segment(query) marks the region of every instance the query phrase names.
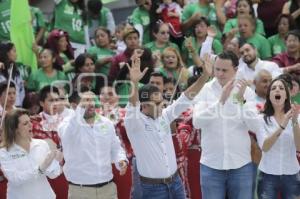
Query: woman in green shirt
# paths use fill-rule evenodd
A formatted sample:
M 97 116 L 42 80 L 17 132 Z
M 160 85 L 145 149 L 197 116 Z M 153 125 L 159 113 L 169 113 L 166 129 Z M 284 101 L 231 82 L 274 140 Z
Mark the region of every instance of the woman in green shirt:
M 165 78 L 173 78 L 179 81 L 179 85 L 180 89 L 184 88 L 187 84 L 187 81 L 189 77 L 189 73 L 187 68 L 185 68 L 181 57 L 179 53 L 175 48 L 169 47 L 163 51 L 162 58 L 163 67 L 159 68 L 159 72 L 162 73 Z
M 40 67 L 39 69 L 31 73 L 30 77 L 29 78 L 27 86 L 28 90 L 34 91 L 38 91 L 42 88 L 47 85 L 50 85 L 54 83 L 59 83 L 55 81 L 67 81 L 67 77 L 65 75 L 61 70 L 60 72 L 60 67 L 56 64 L 55 63 L 55 56 L 54 52 L 49 49 L 43 49 L 40 53 L 39 57 L 39 61 Z
M 192 43 L 193 47 L 198 55 L 200 54 L 200 51 L 203 43 L 206 39 L 208 34 L 208 28 L 210 25 L 209 21 L 204 17 L 200 17 L 195 23 L 194 27 L 193 28 L 193 35 L 190 39 Z M 188 67 L 196 64 L 193 62 L 192 55 L 187 48 L 186 45 L 188 38 L 186 38 L 183 44 L 182 49 L 182 56 L 184 61 Z M 218 39 L 213 39 L 212 48 L 214 52 L 214 54 L 218 54 L 222 52 L 223 50 L 223 46 Z
M 95 39 L 96 45 L 92 47 L 87 50 L 88 54 L 92 55 L 96 61 L 96 72 L 99 73 L 103 74 L 107 76 L 109 72 L 113 56 L 115 55 L 115 53 L 111 48 L 111 34 L 109 30 L 103 27 L 100 27 L 96 29 L 95 34 Z
M 84 53 L 85 54 L 81 54 L 76 58 L 74 63 L 75 67 L 75 77 L 72 81 L 74 90 L 75 89 L 78 88 L 79 85 L 81 89 L 82 86 L 88 87 L 90 90 L 96 91 L 96 84 L 95 63 L 93 58 L 91 55 Z
M 255 46 L 258 52 L 259 57 L 264 60 L 267 59 L 271 58 L 271 50 L 269 42 L 265 37 L 257 33 L 255 33 L 255 20 L 250 16 L 241 16 L 238 18 L 238 22 L 239 34 L 242 39 L 246 40 L 246 42 L 251 43 Z M 229 39 L 231 40 L 229 36 L 226 40 Z
M 267 39 L 269 40 L 272 52 L 272 56 L 274 56 L 283 52 L 286 51 L 285 38 L 286 37 L 289 30 L 293 30 L 294 28 L 294 23 L 293 18 L 289 15 L 285 14 L 281 14 L 278 18 L 277 22 L 277 26 L 278 32 L 277 34 L 270 37 Z
M 177 49 L 179 52 L 179 46 L 178 48 L 177 44 L 170 42 L 170 37 L 169 28 L 168 24 L 161 22 L 157 22 L 155 26 L 153 28 L 152 32 L 154 39 L 155 40 L 146 44 L 145 43 L 145 47 L 150 49 L 152 52 L 153 53 L 159 51 L 159 53 L 162 53 L 166 47 L 173 47 Z
M 263 22 L 259 19 L 256 18 L 255 15 L 252 2 L 251 0 L 238 0 L 236 4 L 236 9 L 237 7 L 236 13 L 236 17 L 232 19 L 228 19 L 225 24 L 223 32 L 227 37 L 227 34 L 233 33 L 235 34 L 238 27 L 238 18 L 241 16 L 251 16 L 254 20 L 255 18 L 255 32 L 262 35 L 265 35 L 265 31 L 264 29 Z
M 69 41 L 69 37 L 68 33 L 64 31 L 59 29 L 56 29 L 51 31 L 48 37 L 46 42 L 45 47 L 48 48 L 54 52 L 55 58 L 55 64 L 61 67 L 66 74 L 69 80 L 71 81 L 74 77 L 74 72 L 73 74 L 74 69 L 72 65 L 74 61 L 74 53 L 71 45 Z
M 70 36 L 70 41 L 76 43 L 81 44 L 85 44 L 84 27 L 84 25 L 86 21 L 86 17 L 85 4 L 84 0 L 54 0 L 55 4 L 56 4 L 54 10 L 54 28 L 59 29 L 61 29 L 67 32 Z

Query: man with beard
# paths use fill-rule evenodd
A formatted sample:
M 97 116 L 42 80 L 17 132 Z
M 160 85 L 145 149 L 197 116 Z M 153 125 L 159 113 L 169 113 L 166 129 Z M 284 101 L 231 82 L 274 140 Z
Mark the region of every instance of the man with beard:
M 69 199 L 78 199 L 87 198 L 91 199 L 108 198 L 117 198 L 117 194 L 116 185 L 112 182 L 113 176 L 111 163 L 115 163 L 121 175 L 125 174 L 127 167 L 127 162 L 126 155 L 115 132 L 114 124 L 108 119 L 95 112 L 95 94 L 90 91 L 80 92 L 80 102 L 75 111 L 75 114 L 66 119 L 60 124 L 58 132 L 61 139 L 65 161 L 63 169 L 66 177 L 69 183 Z
M 237 79 L 245 79 L 251 84 L 252 84 L 255 76 L 260 70 L 264 69 L 270 72 L 273 78 L 277 77 L 279 75 L 283 72 L 276 63 L 269 61 L 265 61 L 260 59 L 257 55 L 257 51 L 253 44 L 249 43 L 245 43 L 240 46 L 240 52 L 243 62 L 239 64 L 237 74 Z

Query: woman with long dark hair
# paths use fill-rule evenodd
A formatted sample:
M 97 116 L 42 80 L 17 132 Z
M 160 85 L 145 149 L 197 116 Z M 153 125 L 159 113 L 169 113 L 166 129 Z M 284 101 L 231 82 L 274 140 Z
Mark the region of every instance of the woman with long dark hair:
M 287 199 L 297 198 L 300 194 L 300 167 L 296 157 L 296 150 L 300 150 L 300 132 L 299 123 L 300 119 L 298 110 L 291 104 L 289 90 L 284 79 L 276 78 L 271 83 L 269 87 L 263 113 L 263 117 L 264 127 L 260 133 L 257 133 L 258 142 L 263 152 L 259 167 L 260 171 L 258 185 L 258 197 L 261 199 L 277 199 L 278 192 L 281 192 L 282 198 Z
M 25 96 L 25 93 L 24 82 L 28 79 L 30 71 L 29 67 L 26 66 L 21 63 L 17 63 L 17 54 L 16 49 L 13 43 L 9 42 L 5 43 L 0 43 L 0 62 L 2 62 L 4 66 L 0 68 L 0 82 L 7 81 L 8 81 L 9 77 L 10 69 L 12 66 L 12 80 L 14 83 L 16 87 L 16 101 L 15 105 L 18 106 L 22 106 L 23 100 Z
M 300 1 L 298 0 L 291 0 L 289 1 L 288 1 L 284 4 L 282 12 L 284 14 L 290 14 L 292 16 L 296 23 L 296 28 L 299 29 L 300 27 Z

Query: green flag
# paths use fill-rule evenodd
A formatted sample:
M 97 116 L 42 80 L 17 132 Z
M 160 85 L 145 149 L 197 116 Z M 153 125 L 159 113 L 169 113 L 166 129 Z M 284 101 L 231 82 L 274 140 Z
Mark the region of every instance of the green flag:
M 32 50 L 32 45 L 35 40 L 34 37 L 32 25 L 31 20 L 31 15 L 30 8 L 28 2 L 28 0 L 11 0 L 11 15 L 10 19 L 11 23 L 10 34 L 11 40 L 15 45 L 17 52 L 18 57 L 18 61 L 26 65 L 31 66 L 32 70 L 38 69 L 37 68 L 37 62 L 35 53 Z

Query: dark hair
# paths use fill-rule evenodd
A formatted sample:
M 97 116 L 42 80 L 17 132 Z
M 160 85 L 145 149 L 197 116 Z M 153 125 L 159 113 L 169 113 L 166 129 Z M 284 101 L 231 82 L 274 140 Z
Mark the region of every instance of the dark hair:
M 175 89 L 173 100 L 176 100 L 180 94 L 180 91 L 179 86 L 176 86 L 176 82 L 177 82 L 175 78 L 171 77 L 168 77 L 164 79 L 164 85 L 168 84 L 170 83 L 174 85 Z M 170 101 L 172 96 L 167 96 L 164 92 L 164 98 L 169 101 Z
M 176 85 L 176 81 L 177 82 L 175 78 L 171 77 L 168 77 L 164 79 L 164 84 L 171 83 L 174 85 Z
M 104 32 L 108 35 L 109 40 L 111 40 L 111 34 L 110 30 L 104 27 L 100 27 L 102 26 L 99 27 L 95 30 L 94 35 L 96 37 L 97 32 L 100 30 Z
M 85 64 L 86 59 L 90 58 L 95 64 L 95 61 L 92 55 L 85 53 L 83 53 L 78 56 L 77 57 L 74 62 L 75 69 L 75 73 L 80 73 L 80 70 Z
M 288 32 L 285 39 L 289 38 L 287 37 L 291 35 L 292 35 L 298 38 L 299 42 L 300 40 L 300 33 L 298 29 L 294 29 L 296 30 L 292 30 Z
M 9 75 L 9 69 L 11 66 L 12 64 L 13 68 L 12 75 L 13 78 L 18 75 L 20 75 L 20 73 L 17 66 L 16 67 L 16 63 L 10 60 L 9 61 L 8 53 L 16 46 L 11 42 L 2 42 L 4 43 L 0 43 L 0 63 L 1 61 L 4 65 L 4 68 L 1 73 L 2 73 L 4 77 L 8 79 Z
M 298 1 L 296 0 L 291 0 L 291 2 L 289 10 L 290 12 L 288 13 L 292 13 L 299 9 L 300 7 L 298 4 Z M 300 23 L 300 19 L 298 16 L 296 20 L 295 18 L 295 21 L 298 29 L 299 27 L 300 29 L 299 25 Z
M 277 19 L 276 22 L 276 26 L 278 29 L 279 24 L 281 20 L 281 19 L 286 18 L 288 21 L 289 26 L 289 30 L 293 30 L 295 27 L 295 22 L 294 20 L 290 14 L 280 14 Z
M 290 93 L 287 85 L 284 79 L 276 77 L 271 83 L 268 88 L 265 105 L 264 104 L 264 109 L 262 113 L 264 114 L 264 119 L 267 124 L 269 123 L 270 119 L 270 117 L 274 115 L 274 109 L 272 104 L 270 100 L 270 93 L 272 85 L 277 81 L 281 81 L 283 83 L 286 93 L 287 99 L 285 100 L 284 107 L 284 113 L 286 113 L 290 110 L 291 106 L 290 97 Z
M 196 75 L 189 77 L 187 81 L 187 87 L 189 87 L 197 81 L 200 76 L 201 75 Z
M 48 48 L 52 50 L 54 52 L 56 60 L 56 64 L 61 65 L 65 64 L 64 61 L 60 55 L 59 49 L 58 47 L 59 39 L 63 37 L 65 37 L 67 41 L 68 45 L 67 46 L 67 50 L 63 52 L 68 59 L 74 59 L 74 53 L 73 49 L 69 40 L 69 34 L 66 32 L 60 29 L 55 29 L 50 32 L 45 45 L 44 44 L 44 48 Z
M 39 55 L 45 51 L 49 51 L 52 57 L 52 59 L 55 59 L 56 57 L 55 53 L 53 52 L 54 51 L 48 48 L 44 48 L 40 51 Z M 56 61 L 54 62 L 53 63 L 53 67 L 54 69 L 62 71 L 63 69 L 61 65 L 59 65 Z
M 154 76 L 152 77 L 162 77 L 164 80 L 164 78 L 163 74 L 157 71 L 155 71 L 151 73 L 150 76 L 150 77 Z
M 9 112 L 5 115 L 3 129 L 3 138 L 1 143 L 1 147 L 5 147 L 8 150 L 13 144 L 16 140 L 17 135 L 16 131 L 18 127 L 19 123 L 19 118 L 23 115 L 28 115 L 29 117 L 29 113 L 27 110 L 18 108 L 16 109 L 14 109 L 10 112 Z
M 47 97 L 48 94 L 51 93 L 57 93 L 55 94 L 59 95 L 59 91 L 57 87 L 49 85 L 48 85 L 44 87 L 40 90 L 39 95 L 39 100 L 40 102 L 44 102 Z
M 225 51 L 223 52 L 217 56 L 220 59 L 230 60 L 231 61 L 234 68 L 236 68 L 239 64 L 239 60 L 237 56 L 237 54 L 236 56 L 233 52 L 229 51 Z
M 39 94 L 36 92 L 28 92 L 25 96 L 24 100 L 23 101 L 23 105 L 22 107 L 28 110 L 35 105 L 39 105 Z
M 139 89 L 139 100 L 142 104 L 142 102 L 147 102 L 151 101 L 150 98 L 153 93 L 155 93 L 160 92 L 159 88 L 156 86 L 149 84 L 147 84 L 143 86 Z
M 292 81 L 295 81 L 298 85 L 300 88 L 300 78 L 298 77 L 299 76 L 293 73 L 292 75 L 291 73 L 292 79 Z
M 240 43 L 242 44 L 238 47 L 241 48 L 245 45 L 248 44 L 249 45 L 254 49 L 256 49 L 255 45 L 253 43 L 245 41 L 246 42 Z
M 94 14 L 97 15 L 99 14 L 103 6 L 103 4 L 101 0 L 89 0 L 87 4 L 88 11 L 89 11 Z
M 287 85 L 289 89 L 293 89 L 292 79 L 293 81 L 293 79 L 291 75 L 287 73 L 279 75 L 276 79 L 283 79 Z
M 209 21 L 206 17 L 202 16 L 200 18 L 196 19 L 194 23 L 193 24 L 192 28 L 193 32 L 193 36 L 196 37 L 196 26 L 200 24 L 201 23 L 203 23 L 207 25 L 205 26 L 210 26 L 210 22 Z
M 83 86 L 79 88 L 71 94 L 69 98 L 68 98 L 70 103 L 73 103 L 71 102 L 78 104 L 80 100 L 80 93 L 82 93 L 90 91 L 90 89 L 88 87 L 84 86 Z
M 252 18 L 256 19 L 254 10 L 252 1 L 250 0 L 238 0 L 236 3 L 236 9 L 238 6 L 238 4 L 242 1 L 248 2 L 246 3 L 248 4 L 250 9 L 250 13 L 249 13 L 252 17 Z
M 158 20 L 153 26 L 152 32 L 156 34 L 157 34 L 162 26 L 163 25 L 167 25 L 168 27 L 168 25 L 160 20 Z
M 8 82 L 6 81 L 2 82 L 0 84 L 0 96 L 2 96 L 3 92 L 5 92 L 7 88 L 8 84 Z M 11 81 L 9 87 L 10 88 L 16 88 L 15 84 Z
M 197 25 L 203 22 L 204 23 L 208 26 L 210 26 L 210 23 L 207 17 L 201 16 L 201 17 L 196 20 L 195 19 L 194 26 L 193 25 L 194 29 Z

